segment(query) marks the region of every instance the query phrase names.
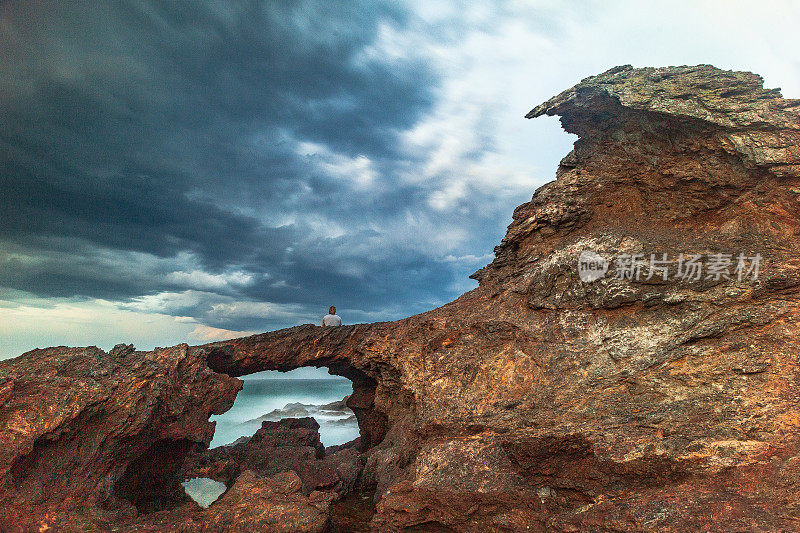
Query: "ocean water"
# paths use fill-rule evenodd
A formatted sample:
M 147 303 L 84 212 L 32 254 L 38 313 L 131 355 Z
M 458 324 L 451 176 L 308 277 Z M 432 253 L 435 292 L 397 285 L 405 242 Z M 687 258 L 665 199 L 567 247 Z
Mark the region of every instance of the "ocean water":
M 268 414 L 267 419 L 272 420 L 293 416 L 305 416 L 303 412 L 308 411 L 320 425 L 320 437 L 323 444 L 327 446 L 345 443 L 358 437 L 358 427 L 350 409 L 333 409 L 321 410 L 316 407 L 339 401 L 352 392 L 352 383 L 345 378 L 328 375 L 324 370 L 303 368 L 288 373 L 272 372 L 263 372 L 242 378 L 244 382 L 243 389 L 239 392 L 232 408 L 224 414 L 212 416 L 211 420 L 216 422 L 215 434 L 210 447 L 228 444 L 243 436 L 252 436 L 261 426 L 261 418 Z M 227 489 L 224 484 L 208 478 L 192 478 L 182 483 L 186 493 L 202 507 L 208 507 Z
M 203 508 L 207 508 L 212 503 L 218 499 L 227 489 L 225 484 L 209 478 L 195 478 L 183 482 L 182 484 L 186 493 Z
M 352 384 L 347 378 L 329 375 L 323 370 L 306 368 L 284 373 L 276 372 L 263 372 L 243 377 L 244 387 L 238 394 L 233 407 L 224 414 L 212 416 L 211 420 L 216 422 L 215 434 L 210 447 L 228 444 L 243 436 L 252 436 L 261 426 L 261 420 L 256 420 L 274 410 L 283 409 L 287 404 L 298 403 L 309 405 L 322 405 L 341 400 L 352 392 Z M 342 413 L 322 413 L 315 412 L 313 416 L 320 425 L 320 434 L 322 443 L 327 446 L 345 443 L 359 436 L 357 424 Z

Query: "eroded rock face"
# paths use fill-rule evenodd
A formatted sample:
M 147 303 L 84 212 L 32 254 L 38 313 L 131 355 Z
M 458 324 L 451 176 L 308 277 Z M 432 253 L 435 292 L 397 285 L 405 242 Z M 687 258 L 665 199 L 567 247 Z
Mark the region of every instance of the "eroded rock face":
M 530 202 L 519 207 L 492 264 L 475 274 L 481 286 L 442 308 L 393 323 L 322 329 L 308 326 L 205 346 L 211 367 L 237 374 L 264 369 L 316 365 L 360 379 L 358 417 L 366 434 L 364 481 L 377 488 L 376 530 L 686 531 L 789 530 L 800 528 L 798 405 L 800 178 L 799 101 L 781 99 L 778 91 L 764 90 L 759 76 L 703 66 L 655 69 L 618 68 L 586 80 L 535 109 L 528 116 L 559 115 L 566 130 L 580 136 L 573 151 L 560 163 L 556 180 L 538 190 Z M 666 252 L 671 260 L 696 255 L 731 254 L 731 279 L 676 279 L 676 263 L 664 278 L 614 279 L 615 259 L 623 254 L 662 257 Z M 579 256 L 588 250 L 612 261 L 608 275 L 588 284 L 579 277 Z M 761 256 L 759 277 L 738 279 L 733 271 L 738 255 Z
M 208 414 L 226 406 L 238 385 L 230 378 L 262 370 L 322 366 L 353 381 L 354 391 L 346 403 L 355 413 L 361 429 L 359 491 L 375 491 L 374 531 L 788 531 L 800 529 L 800 442 L 798 438 L 800 250 L 800 103 L 763 88 L 759 76 L 700 66 L 653 69 L 616 68 L 586 80 L 534 109 L 528 116 L 560 115 L 564 128 L 580 137 L 558 168 L 557 180 L 539 189 L 530 202 L 518 207 L 494 261 L 475 275 L 481 286 L 440 309 L 395 322 L 324 328 L 309 325 L 191 348 L 174 347 L 195 371 L 187 381 L 208 383 L 217 394 L 191 405 L 184 390 L 163 388 L 165 402 L 192 422 L 167 423 L 131 402 L 103 411 L 90 400 L 114 378 L 86 382 L 94 367 L 79 361 L 107 358 L 98 351 L 60 349 L 26 356 L 0 365 L 2 418 L 18 420 L 0 438 L 13 444 L 3 472 L 3 518 L 50 508 L 77 509 L 78 503 L 19 489 L 50 474 L 33 458 L 34 441 L 68 450 L 71 472 L 101 472 L 106 489 L 86 488 L 108 500 L 129 465 L 156 443 L 182 441 L 190 427 L 202 429 Z M 706 269 L 716 253 L 733 258 L 729 277 L 679 278 L 676 263 L 667 266 L 667 275 L 615 277 L 624 267 L 623 256 L 641 255 L 644 263 L 653 258 L 701 255 Z M 183 506 L 168 519 L 199 529 L 230 504 L 267 507 L 274 491 L 249 489 L 227 494 L 202 512 Z M 119 459 L 127 444 L 110 438 L 94 440 L 90 415 L 80 418 L 66 398 L 80 398 L 104 425 L 109 411 L 141 441 L 130 459 Z M 324 515 L 330 492 L 308 492 L 299 476 L 292 492 L 300 523 L 317 528 L 311 506 Z M 579 259 L 585 251 L 610 261 L 608 274 L 588 283 L 580 278 Z M 233 485 L 295 484 L 240 468 Z M 738 277 L 733 270 L 737 256 L 760 257 L 760 275 Z M 153 373 L 170 376 L 168 351 L 134 355 L 137 361 L 155 360 Z M 138 370 L 116 397 L 138 399 Z M 166 511 L 140 512 L 135 519 L 151 528 Z M 186 449 L 174 446 L 167 472 Z M 23 370 L 33 364 L 41 377 Z
M 195 505 L 188 505 L 167 511 L 160 511 L 142 515 L 135 520 L 120 525 L 123 531 L 149 532 L 258 533 L 324 533 L 328 525 L 328 510 L 333 498 L 331 493 L 313 492 L 309 495 L 302 494 L 302 481 L 295 472 L 289 471 L 265 477 L 247 469 L 238 475 L 233 485 L 216 501 L 209 507 L 201 510 Z
M 96 348 L 53 348 L 32 351 L 0 365 L 0 527 L 4 531 L 36 531 L 52 527 L 78 531 L 95 529 L 150 511 L 172 507 L 189 501 L 175 476 L 190 450 L 206 448 L 213 436 L 214 424 L 208 421 L 210 414 L 220 414 L 230 408 L 241 385 L 240 380 L 210 371 L 205 362 L 185 345 L 149 352 L 136 352 L 132 346 L 120 345 L 108 353 Z
M 224 483 L 228 486 L 233 484 L 242 471 L 249 470 L 264 477 L 291 471 L 299 475 L 303 492 L 307 495 L 314 491 L 327 491 L 339 495 L 352 491 L 362 467 L 361 458 L 354 443 L 326 450 L 320 441 L 319 424 L 312 418 L 283 419 L 276 422 L 264 421 L 261 428 L 252 436 L 243 438 L 230 445 L 218 447 L 192 456 L 181 473 L 183 478 L 206 477 Z

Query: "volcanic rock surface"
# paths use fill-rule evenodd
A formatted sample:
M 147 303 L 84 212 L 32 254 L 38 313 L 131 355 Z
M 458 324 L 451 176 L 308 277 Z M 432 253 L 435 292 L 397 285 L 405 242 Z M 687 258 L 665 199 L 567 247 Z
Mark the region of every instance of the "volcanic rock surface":
M 557 179 L 538 190 L 530 202 L 519 206 L 492 263 L 475 274 L 479 287 L 441 308 L 395 322 L 324 328 L 307 325 L 230 341 L 144 353 L 58 348 L 33 352 L 0 364 L 0 440 L 4 451 L 0 473 L 0 523 L 11 531 L 18 524 L 64 525 L 68 519 L 95 527 L 201 530 L 246 530 L 247 516 L 260 516 L 264 532 L 296 519 L 297 531 L 324 527 L 333 492 L 312 491 L 292 472 L 261 476 L 248 467 L 240 469 L 227 493 L 203 512 L 172 500 L 170 483 L 187 456 L 197 457 L 211 438 L 207 417 L 230 406 L 239 385 L 231 376 L 316 365 L 353 380 L 353 393 L 346 402 L 359 420 L 361 471 L 354 489 L 375 495 L 374 531 L 800 531 L 800 321 L 800 101 L 783 99 L 778 90 L 765 90 L 758 75 L 701 67 L 643 68 L 619 67 L 589 78 L 534 109 L 528 116 L 559 115 L 564 129 L 580 137 L 557 169 Z M 605 261 L 606 274 L 590 282 L 581 279 L 581 257 Z M 685 275 L 693 256 L 700 256 L 701 276 Z M 159 474 L 158 491 L 141 483 L 142 474 Z
M 330 491 L 341 494 L 350 492 L 354 487 L 361 469 L 361 457 L 357 452 L 355 442 L 326 450 L 320 441 L 319 425 L 312 417 L 283 419 L 276 422 L 264 421 L 261 428 L 251 437 L 243 437 L 230 445 L 218 447 L 192 456 L 181 472 L 183 478 L 200 477 L 210 478 L 231 486 L 242 471 L 249 470 L 267 478 L 278 473 L 292 471 L 299 475 L 303 492 L 309 495 L 313 490 Z
M 214 423 L 207 421 L 210 415 L 223 413 L 232 406 L 241 381 L 209 370 L 204 360 L 185 345 L 139 353 L 129 345 L 120 345 L 107 353 L 97 348 L 52 348 L 32 351 L 0 365 L 0 531 L 43 531 L 50 527 L 74 531 L 103 529 L 101 525 L 125 520 L 140 514 L 190 502 L 176 476 L 190 451 L 206 449 L 213 436 Z

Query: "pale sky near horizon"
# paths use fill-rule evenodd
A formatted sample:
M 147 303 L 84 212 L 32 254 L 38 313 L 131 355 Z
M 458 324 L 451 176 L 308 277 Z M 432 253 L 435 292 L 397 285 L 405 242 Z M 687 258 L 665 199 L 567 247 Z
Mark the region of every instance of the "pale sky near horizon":
M 340 5 L 308 1 L 224 2 L 189 0 L 167 7 L 161 2 L 0 2 L 0 359 L 50 345 L 95 345 L 107 349 L 120 342 L 133 342 L 140 350 L 186 342 L 195 344 L 319 320 L 333 304 L 346 323 L 397 319 L 442 305 L 475 286 L 469 275 L 490 261 L 516 206 L 530 199 L 535 189 L 553 178 L 557 162 L 570 150 L 574 137 L 563 132 L 555 118 L 523 119 L 526 111 L 584 78 L 624 63 L 639 67 L 705 63 L 762 74 L 767 88 L 781 87 L 784 96 L 800 98 L 800 3 L 790 2 L 489 1 L 472 3 L 423 0 L 400 2 L 359 0 Z

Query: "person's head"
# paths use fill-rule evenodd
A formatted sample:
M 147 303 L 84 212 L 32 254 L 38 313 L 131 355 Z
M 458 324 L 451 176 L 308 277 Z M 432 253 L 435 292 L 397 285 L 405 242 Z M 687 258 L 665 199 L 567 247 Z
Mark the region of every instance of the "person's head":
M 331 314 L 332 315 L 336 313 L 336 307 L 334 306 L 330 306 L 329 309 L 329 314 Z

